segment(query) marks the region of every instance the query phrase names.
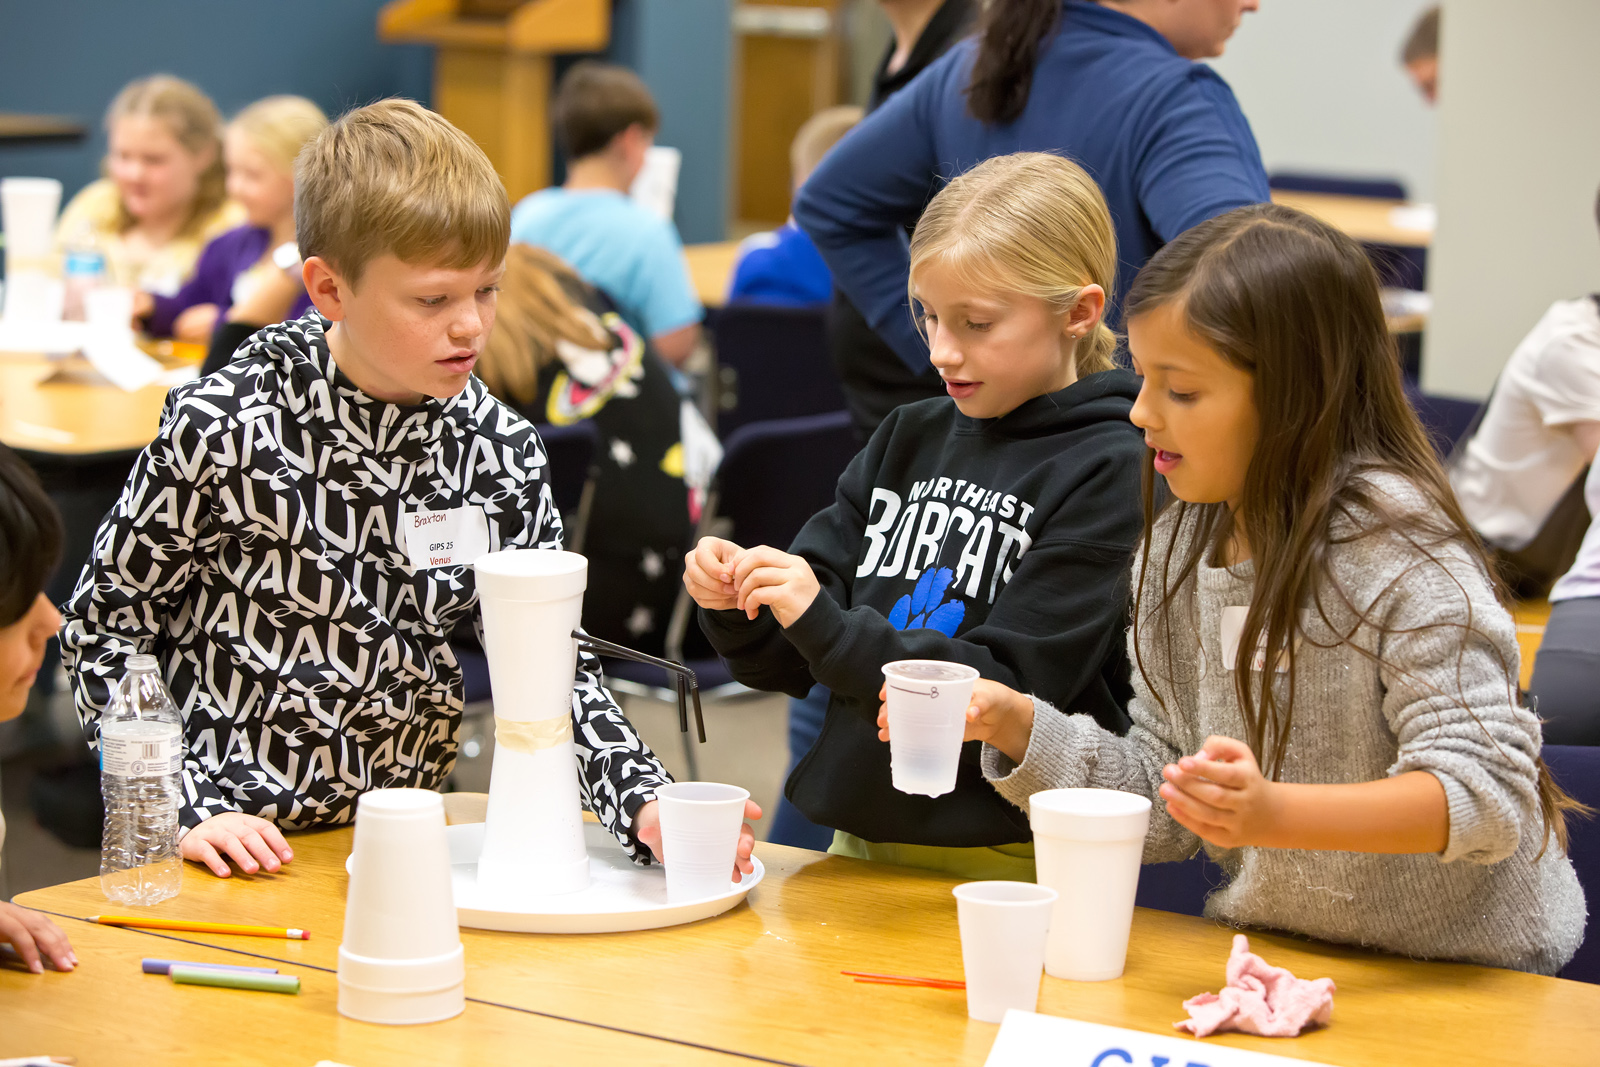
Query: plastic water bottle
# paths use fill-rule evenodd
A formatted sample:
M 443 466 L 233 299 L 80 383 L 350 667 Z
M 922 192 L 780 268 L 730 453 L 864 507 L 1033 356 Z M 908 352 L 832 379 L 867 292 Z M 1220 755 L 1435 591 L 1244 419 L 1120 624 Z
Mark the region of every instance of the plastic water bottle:
M 107 258 L 99 240 L 92 229 L 86 226 L 76 231 L 65 245 L 62 266 L 64 289 L 63 318 L 79 322 L 86 318 L 86 301 L 88 292 L 107 283 L 108 273 Z
M 106 897 L 119 904 L 151 905 L 176 895 L 181 888 L 182 864 L 177 844 L 184 742 L 181 717 L 159 673 L 157 658 L 149 654 L 129 657 L 128 671 L 113 691 L 100 727 L 102 789 L 105 811 L 100 880 Z

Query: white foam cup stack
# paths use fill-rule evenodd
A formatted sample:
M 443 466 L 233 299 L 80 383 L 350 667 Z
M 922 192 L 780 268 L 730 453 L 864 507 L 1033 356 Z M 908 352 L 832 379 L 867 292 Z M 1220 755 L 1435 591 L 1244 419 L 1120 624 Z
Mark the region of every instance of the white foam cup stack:
M 1103 981 L 1123 974 L 1140 867 L 1151 807 L 1149 799 L 1129 792 L 1100 789 L 1055 789 L 1032 794 L 1029 801 L 1038 882 L 1058 892 L 1046 948 L 1045 971 L 1053 977 L 1082 981 Z
M 951 891 L 956 897 L 969 1018 L 998 1024 L 1009 1009 L 1033 1012 L 1037 1005 L 1047 935 L 1058 893 L 1047 886 L 1011 881 L 983 881 L 960 884 Z
M 678 782 L 657 789 L 668 902 L 677 903 L 724 895 L 731 891 L 735 879 L 733 873 L 748 791 L 737 786 L 706 782 Z
M 884 664 L 892 782 L 895 789 L 908 794 L 939 796 L 955 789 L 965 725 L 965 716 L 979 672 L 964 664 L 932 660 L 903 660 Z
M 484 554 L 474 566 L 493 696 L 496 731 L 483 847 L 478 866 L 478 885 L 485 893 L 515 899 L 580 891 L 589 886 L 590 868 L 584 841 L 571 708 L 578 649 L 572 633 L 580 626 L 588 563 L 582 555 L 557 550 L 519 549 Z
M 464 955 L 456 919 L 442 799 L 438 792 L 404 788 L 370 790 L 358 799 L 343 938 L 338 954 L 338 1011 L 360 1021 L 389 1024 L 420 1024 L 450 1018 L 464 1011 Z

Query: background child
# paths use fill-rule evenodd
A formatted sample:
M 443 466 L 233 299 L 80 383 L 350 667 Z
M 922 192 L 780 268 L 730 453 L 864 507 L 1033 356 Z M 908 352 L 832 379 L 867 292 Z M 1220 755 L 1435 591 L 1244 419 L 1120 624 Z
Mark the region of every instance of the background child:
M 62 619 L 42 590 L 60 557 L 63 535 L 59 517 L 32 471 L 8 448 L 0 444 L 0 723 L 20 716 L 44 656 L 46 646 Z M 72 970 L 77 961 L 66 935 L 46 915 L 0 900 L 0 943 L 9 943 L 33 973 L 43 973 L 43 955 L 60 971 Z M 5 821 L 0 815 L 0 849 L 5 841 Z
M 105 118 L 109 146 L 104 166 L 107 177 L 86 186 L 66 206 L 57 225 L 57 242 L 66 250 L 93 242 L 105 256 L 111 284 L 166 295 L 175 294 L 192 272 L 204 242 L 243 220 L 239 207 L 225 202 L 225 180 L 220 140 L 221 118 L 211 100 L 193 84 L 167 75 L 156 75 L 129 83 L 114 99 Z
M 984 774 L 1017 806 L 1042 788 L 1088 786 L 1132 791 L 1156 799 L 1144 861 L 1180 860 L 1203 843 L 1231 878 L 1207 903 L 1207 913 L 1231 924 L 1272 927 L 1417 957 L 1446 958 L 1555 974 L 1581 944 L 1586 904 L 1565 849 L 1562 808 L 1571 806 L 1539 761 L 1540 723 L 1516 701 L 1518 652 L 1513 625 L 1418 420 L 1407 407 L 1372 268 L 1355 242 L 1308 216 L 1267 204 L 1238 210 L 1199 226 L 1163 248 L 1139 276 L 1128 299 L 1129 344 L 1144 381 L 1132 418 L 1145 432 L 1150 464 L 1177 498 L 1157 516 L 1147 491 L 1144 547 L 1135 563 L 1133 730 L 1120 738 L 1093 721 L 983 681 L 969 713 L 969 736 L 985 739 Z
M 512 240 L 545 248 L 575 267 L 582 276 L 611 299 L 632 328 L 650 340 L 663 359 L 680 366 L 697 345 L 702 315 L 675 227 L 632 200 L 628 193 L 643 164 L 660 123 L 656 105 L 640 77 L 625 68 L 586 60 L 575 64 L 561 79 L 552 108 L 553 128 L 568 160 L 564 186 L 534 192 L 518 204 L 512 216 Z
M 833 292 L 832 276 L 811 239 L 796 226 L 792 217 L 776 231 L 753 234 L 742 242 L 727 295 L 727 300 L 786 305 L 826 304 Z M 817 112 L 801 126 L 791 145 L 791 182 L 795 193 L 834 145 L 862 118 L 863 110 L 855 106 L 836 106 Z
M 1025 818 L 982 782 L 975 745 L 965 751 L 955 792 L 934 799 L 893 790 L 887 750 L 874 742 L 873 719 L 883 663 L 904 658 L 935 658 L 972 664 L 986 677 L 1042 689 L 1111 730 L 1122 729 L 1128 665 L 1120 648 L 1124 615 L 1123 570 L 1137 536 L 1138 433 L 1126 422 L 1136 383 L 1127 371 L 1110 369 L 1114 338 L 1100 320 L 1116 268 L 1115 244 L 1104 200 L 1084 170 L 1055 155 L 1024 154 L 990 160 L 955 180 L 932 201 L 912 240 L 912 294 L 923 309 L 933 359 L 951 395 L 902 407 L 889 416 L 840 481 L 836 505 L 812 518 L 788 552 L 705 538 L 688 558 L 685 582 L 699 605 L 701 626 L 741 682 L 798 697 L 820 682 L 833 692 L 821 736 L 787 781 L 786 796 L 813 822 L 838 829 L 832 851 L 983 877 L 994 873 L 1032 878 L 1031 841 Z
M 245 871 L 274 870 L 293 856 L 279 829 L 349 822 L 359 793 L 377 787 L 440 788 L 454 763 L 463 696 L 460 669 L 447 641 L 455 625 L 477 614 L 472 567 L 430 552 L 429 541 L 449 531 L 494 549 L 562 546 L 542 449 L 531 424 L 491 397 L 471 372 L 494 320 L 496 292 L 508 243 L 508 205 L 502 184 L 480 149 L 455 127 L 415 103 L 392 99 L 352 111 L 324 131 L 297 160 L 296 220 L 305 282 L 318 311 L 263 331 L 224 370 L 173 391 L 157 438 L 140 457 L 73 596 L 63 642 L 80 715 L 92 729 L 130 653 L 154 652 L 186 723 L 182 854 L 226 877 L 230 859 Z M 573 712 L 584 801 L 641 862 L 656 830 L 654 788 L 670 779 L 601 686 L 597 661 L 583 657 L 575 681 Z M 407 537 L 423 514 L 430 537 Z
M 296 296 L 279 318 L 300 316 L 311 304 L 299 280 L 300 259 L 295 245 L 294 192 L 294 161 L 300 150 L 324 129 L 328 121 L 313 102 L 298 96 L 273 96 L 246 107 L 230 123 L 223 137 L 228 196 L 245 211 L 246 223 L 210 240 L 201 254 L 192 277 L 172 296 L 144 294 L 136 312 L 144 317 L 147 331 L 157 337 L 173 336 L 191 342 L 207 343 L 219 321 L 237 301 L 245 301 L 265 281 L 290 272 Z

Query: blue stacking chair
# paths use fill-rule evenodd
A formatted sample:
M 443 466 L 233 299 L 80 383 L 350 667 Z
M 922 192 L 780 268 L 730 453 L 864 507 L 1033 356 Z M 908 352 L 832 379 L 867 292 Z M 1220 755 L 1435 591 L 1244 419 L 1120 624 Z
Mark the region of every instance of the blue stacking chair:
M 719 310 L 710 324 L 716 360 L 717 432 L 726 441 L 735 429 L 752 422 L 822 414 L 844 409 L 844 396 L 829 357 L 826 334 L 826 306 L 778 306 L 753 303 L 732 303 Z
M 765 544 L 787 548 L 806 521 L 833 502 L 837 481 L 857 449 L 849 413 L 841 410 L 825 414 L 755 422 L 740 427 L 725 441 L 725 453 L 701 517 L 696 537 L 717 534 L 747 545 Z M 680 592 L 666 635 L 665 655 L 694 669 L 701 690 L 711 696 L 728 696 L 746 692 L 717 656 L 684 660 L 684 639 L 693 616 L 693 603 L 686 590 Z M 664 670 L 650 665 L 611 659 L 605 661 L 606 683 L 617 691 L 676 704 L 677 697 Z M 698 776 L 693 747 L 685 734 L 685 753 L 691 776 Z
M 1479 402 L 1423 393 L 1417 386 L 1408 380 L 1405 385 L 1407 397 L 1426 429 L 1439 456 L 1445 459 L 1468 432 L 1483 405 Z
M 1560 973 L 1560 977 L 1591 983 L 1600 983 L 1600 932 L 1596 928 L 1596 903 L 1600 901 L 1600 823 L 1592 818 L 1568 818 L 1569 853 L 1588 903 L 1589 917 L 1585 940 L 1574 958 Z M 1600 809 L 1600 747 L 1546 745 L 1541 752 L 1555 781 L 1573 797 L 1592 808 Z
M 1276 190 L 1402 201 L 1407 199 L 1407 190 L 1400 181 L 1393 179 L 1356 178 L 1333 175 L 1296 172 L 1278 172 L 1269 176 L 1269 188 Z M 1426 249 L 1364 242 L 1363 245 L 1379 274 L 1381 285 L 1420 290 L 1425 288 Z
M 1203 916 L 1205 900 L 1210 893 L 1224 884 L 1227 879 L 1222 869 L 1202 850 L 1187 860 L 1146 865 L 1141 868 L 1135 902 L 1137 906 L 1195 916 Z

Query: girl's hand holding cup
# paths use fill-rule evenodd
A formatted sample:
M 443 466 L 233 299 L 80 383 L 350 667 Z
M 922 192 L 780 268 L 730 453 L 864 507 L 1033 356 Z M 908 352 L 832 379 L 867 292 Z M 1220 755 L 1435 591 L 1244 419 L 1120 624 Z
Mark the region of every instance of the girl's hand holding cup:
M 1020 763 L 1026 753 L 1033 723 L 1033 704 L 1031 698 L 997 682 L 980 678 L 974 684 L 974 691 L 966 713 L 964 741 L 982 741 L 1001 751 L 1015 762 Z M 886 742 L 890 739 L 887 706 L 887 686 L 879 692 L 880 708 L 878 717 L 879 739 Z

